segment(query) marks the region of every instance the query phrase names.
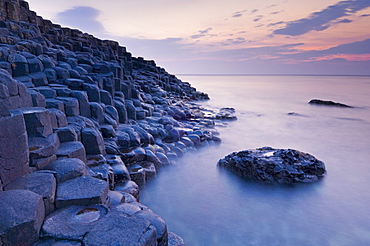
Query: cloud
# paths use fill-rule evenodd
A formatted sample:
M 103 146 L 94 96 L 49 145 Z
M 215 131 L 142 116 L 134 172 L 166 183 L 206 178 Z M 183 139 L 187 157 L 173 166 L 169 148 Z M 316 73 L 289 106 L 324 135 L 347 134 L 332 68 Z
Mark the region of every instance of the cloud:
M 370 54 L 370 39 L 366 39 L 366 40 L 344 44 L 334 47 L 328 49 L 323 51 L 320 51 L 320 53 L 325 54 Z
M 232 14 L 232 17 L 235 18 L 241 17 L 243 14 L 244 13 L 247 11 L 245 10 L 241 11 L 239 11 Z
M 257 15 L 255 19 L 252 20 L 255 22 L 256 22 L 260 21 L 263 16 L 264 15 Z
M 100 11 L 94 8 L 87 6 L 79 6 L 71 9 L 66 10 L 57 14 L 56 21 L 72 28 L 76 28 L 89 33 L 97 36 L 106 32 L 101 22 L 97 21 Z
M 350 23 L 354 21 L 347 19 L 342 19 L 344 20 L 339 20 L 335 23 Z
M 239 37 L 238 38 L 228 39 L 225 41 L 220 43 L 221 46 L 238 45 L 237 44 L 245 43 L 248 41 L 245 38 Z
M 198 39 L 207 35 L 212 29 L 213 28 L 206 28 L 208 29 L 198 31 L 198 34 L 190 36 L 191 39 Z
M 269 27 L 281 24 L 284 24 L 286 22 L 282 21 L 278 21 L 280 22 L 271 23 L 267 25 Z
M 355 13 L 360 10 L 370 7 L 370 0 L 348 0 L 346 1 L 341 1 L 336 4 L 332 5 L 321 11 L 312 13 L 309 17 L 290 22 L 287 23 L 286 27 L 276 30 L 272 33 L 276 34 L 294 36 L 298 36 L 306 33 L 312 31 L 320 31 L 324 30 L 328 28 L 332 25 L 337 23 L 332 23 L 332 21 L 351 14 Z

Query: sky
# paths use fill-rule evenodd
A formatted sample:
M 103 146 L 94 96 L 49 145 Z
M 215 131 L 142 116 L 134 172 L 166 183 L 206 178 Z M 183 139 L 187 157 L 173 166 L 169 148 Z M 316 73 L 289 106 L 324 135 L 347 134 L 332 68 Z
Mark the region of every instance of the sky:
M 28 0 L 31 9 L 44 18 L 67 27 L 76 28 L 100 38 L 116 40 L 136 57 L 140 56 L 148 60 L 155 60 L 158 65 L 175 74 L 321 74 L 344 75 L 370 75 L 370 0 L 347 0 L 343 1 L 333 0 L 261 0 L 257 1 L 247 0 L 95 0 Z

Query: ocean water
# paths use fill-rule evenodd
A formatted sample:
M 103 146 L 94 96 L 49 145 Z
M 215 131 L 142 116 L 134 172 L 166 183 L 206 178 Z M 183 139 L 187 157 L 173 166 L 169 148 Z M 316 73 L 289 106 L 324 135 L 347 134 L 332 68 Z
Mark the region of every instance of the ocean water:
M 188 81 L 199 90 L 209 93 L 211 100 L 199 103 L 207 108 L 235 107 L 238 120 L 229 122 L 227 127 L 217 129 L 223 142 L 220 146 L 209 146 L 195 153 L 188 153 L 174 165 L 162 168 L 155 179 L 150 180 L 141 190 L 141 202 L 151 208 L 167 222 L 169 230 L 179 234 L 189 246 L 208 245 L 242 246 L 249 245 L 316 245 L 351 246 L 370 245 L 370 77 L 352 76 L 178 76 L 184 81 Z M 265 185 L 241 179 L 232 173 L 218 168 L 217 161 L 233 151 L 263 147 L 270 146 L 276 148 L 291 148 L 312 154 L 326 164 L 327 176 L 315 183 L 286 186 Z M 356 107 L 352 108 L 329 107 L 309 105 L 308 101 L 314 98 L 339 102 Z

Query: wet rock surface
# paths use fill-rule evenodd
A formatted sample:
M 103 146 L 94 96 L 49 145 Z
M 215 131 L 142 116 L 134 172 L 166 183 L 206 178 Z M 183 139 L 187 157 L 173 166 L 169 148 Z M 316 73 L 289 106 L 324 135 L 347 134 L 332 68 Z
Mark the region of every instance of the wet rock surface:
M 309 104 L 325 106 L 344 107 L 342 108 L 352 108 L 354 107 L 345 104 L 331 101 L 318 99 L 313 99 L 309 101 Z
M 304 153 L 297 150 L 289 149 L 276 149 L 269 147 L 264 147 L 253 150 L 248 150 L 232 153 L 219 161 L 218 164 L 221 167 L 231 171 L 244 178 L 258 181 L 263 183 L 290 184 L 305 182 L 313 182 L 317 181 L 324 176 L 326 172 L 324 163 L 308 153 Z

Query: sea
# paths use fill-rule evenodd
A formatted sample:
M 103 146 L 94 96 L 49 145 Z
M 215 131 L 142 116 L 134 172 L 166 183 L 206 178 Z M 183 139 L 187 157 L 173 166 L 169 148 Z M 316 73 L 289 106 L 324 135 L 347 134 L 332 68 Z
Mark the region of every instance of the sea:
M 226 122 L 227 126 L 221 126 L 214 128 L 220 133 L 221 145 L 205 147 L 196 152 L 190 152 L 173 164 L 160 169 L 156 177 L 141 188 L 141 202 L 149 207 L 167 222 L 168 230 L 180 235 L 189 246 L 225 246 L 272 245 L 343 246 L 360 246 L 370 245 L 370 76 L 256 76 L 226 75 L 222 76 L 200 75 L 180 75 L 180 80 L 188 82 L 198 90 L 208 93 L 211 99 L 206 101 L 198 102 L 202 107 L 217 110 L 223 107 L 234 107 L 238 120 Z M 217 166 L 218 160 L 235 151 L 258 148 L 265 146 L 294 149 L 311 154 L 325 163 L 328 174 L 317 182 L 292 185 L 266 185 L 243 179 L 228 171 L 221 169 Z M 307 104 L 312 99 L 330 100 L 353 106 L 353 108 L 322 106 Z

